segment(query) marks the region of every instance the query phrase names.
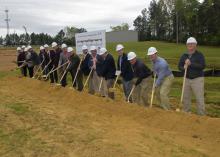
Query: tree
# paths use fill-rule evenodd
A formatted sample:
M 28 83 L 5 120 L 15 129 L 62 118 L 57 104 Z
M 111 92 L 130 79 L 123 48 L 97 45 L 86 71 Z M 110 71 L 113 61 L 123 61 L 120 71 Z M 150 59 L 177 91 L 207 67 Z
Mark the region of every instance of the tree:
M 120 25 L 116 26 L 112 26 L 110 27 L 112 31 L 124 31 L 129 30 L 129 26 L 128 23 L 123 23 Z
M 147 13 L 148 15 L 147 10 L 146 8 L 141 11 L 141 15 L 138 16 L 134 21 L 133 27 L 134 26 L 136 31 L 138 32 L 140 42 L 141 41 L 150 40 L 151 38 L 151 29 L 149 25 L 148 24 Z

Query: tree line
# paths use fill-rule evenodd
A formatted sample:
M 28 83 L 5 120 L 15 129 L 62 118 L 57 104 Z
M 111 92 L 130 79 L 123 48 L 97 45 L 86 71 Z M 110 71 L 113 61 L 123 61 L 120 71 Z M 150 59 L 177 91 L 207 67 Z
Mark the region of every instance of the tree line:
M 66 43 L 66 44 L 75 46 L 75 34 L 78 33 L 87 32 L 87 30 L 83 28 L 69 27 L 65 27 L 65 28 L 59 31 L 54 37 L 46 33 L 38 33 L 40 34 L 34 33 L 34 32 L 30 34 L 26 33 L 19 35 L 15 33 L 7 35 L 6 36 L 5 38 L 1 37 L 0 38 L 0 46 L 1 44 L 6 45 L 29 45 L 27 44 L 36 45 L 40 45 L 49 44 L 55 41 L 56 42 L 59 44 Z
M 198 40 L 199 44 L 206 45 L 220 45 L 220 0 L 205 0 L 201 2 L 197 0 L 152 0 L 149 7 L 142 10 L 140 15 L 133 21 L 134 30 L 138 31 L 139 37 L 139 41 L 154 40 L 159 40 L 171 42 L 182 42 L 184 43 L 189 36 L 194 36 Z M 66 27 L 58 32 L 57 35 L 54 36 L 44 33 L 37 34 L 35 33 L 28 34 L 26 33 L 19 35 L 15 33 L 8 35 L 4 38 L 0 36 L 0 45 L 4 43 L 6 45 L 19 45 L 23 44 L 42 45 L 46 43 L 51 43 L 55 40 L 58 44 L 65 42 L 66 44 L 75 46 L 75 33 L 80 33 L 88 31 L 84 28 L 78 28 L 71 26 L 73 27 Z M 110 27 L 112 31 L 129 30 L 129 25 L 126 23 L 122 23 L 121 25 L 115 26 Z
M 220 45 L 220 0 L 204 0 L 202 3 L 197 0 L 152 0 L 149 7 L 142 10 L 140 15 L 133 21 L 134 28 L 139 34 L 139 40 L 143 41 L 148 40 L 161 40 L 173 42 L 185 42 L 188 37 L 192 36 L 196 37 L 199 43 L 205 45 Z

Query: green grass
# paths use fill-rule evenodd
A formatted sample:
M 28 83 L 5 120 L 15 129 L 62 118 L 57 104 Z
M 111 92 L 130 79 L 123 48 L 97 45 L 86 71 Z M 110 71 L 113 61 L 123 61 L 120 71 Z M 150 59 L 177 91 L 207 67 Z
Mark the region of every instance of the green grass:
M 185 51 L 186 53 L 186 46 L 183 44 L 178 44 L 164 42 L 152 41 L 148 41 L 146 42 L 131 42 L 121 43 L 125 46 L 125 51 L 128 52 L 132 51 L 136 52 L 138 57 L 144 59 L 145 63 L 148 65 L 152 64 L 151 63 L 147 56 L 146 57 L 147 49 L 152 46 L 153 46 L 157 48 L 159 55 L 167 60 L 173 70 L 177 70 L 177 65 L 180 57 Z M 220 57 L 220 47 L 204 46 L 198 46 L 198 50 L 202 52 L 204 55 L 206 59 L 207 68 L 212 68 L 214 67 L 220 69 L 220 61 L 219 63 Z M 118 43 L 111 43 L 107 44 L 107 49 L 112 53 L 115 58 L 117 58 L 117 53 L 115 52 L 115 48 Z
M 28 108 L 27 105 L 25 105 L 21 103 L 7 103 L 9 104 L 5 104 L 5 107 L 10 109 L 11 110 L 16 114 L 22 115 L 28 112 Z

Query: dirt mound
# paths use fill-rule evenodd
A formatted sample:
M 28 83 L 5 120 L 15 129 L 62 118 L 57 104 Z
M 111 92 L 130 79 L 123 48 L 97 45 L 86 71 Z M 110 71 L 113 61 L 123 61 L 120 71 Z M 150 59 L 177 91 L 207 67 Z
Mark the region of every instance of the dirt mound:
M 125 157 L 153 157 L 188 156 L 199 157 L 203 156 L 218 157 L 220 153 L 219 147 L 220 145 L 220 119 L 173 112 L 168 112 L 158 109 L 148 109 L 132 104 L 128 104 L 121 101 L 113 101 L 90 95 L 85 92 L 81 93 L 68 88 L 63 88 L 50 85 L 46 82 L 25 78 L 8 77 L 0 80 L 0 99 L 1 103 L 0 108 L 0 156 L 57 156 L 76 156 Z
M 5 49 L 0 49 L 0 71 L 8 71 L 13 69 L 16 68 L 16 64 L 11 61 L 16 61 L 16 54 L 15 50 Z

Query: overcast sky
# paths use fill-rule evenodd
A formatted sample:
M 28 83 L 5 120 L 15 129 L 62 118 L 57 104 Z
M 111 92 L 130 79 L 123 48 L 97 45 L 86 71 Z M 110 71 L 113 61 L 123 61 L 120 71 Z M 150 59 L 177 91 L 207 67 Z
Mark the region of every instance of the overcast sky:
M 150 0 L 0 0 L 0 36 L 5 36 L 6 32 L 5 14 L 4 10 L 9 8 L 10 28 L 10 33 L 14 33 L 15 30 L 17 34 L 18 33 L 23 33 L 24 31 L 22 27 L 23 25 L 27 26 L 28 32 L 34 32 L 38 33 L 42 32 L 47 33 L 54 35 L 60 30 L 66 26 L 73 26 L 86 28 L 89 31 L 104 29 L 109 30 L 110 26 L 120 25 L 121 23 L 125 22 L 132 26 L 133 24 L 133 20 L 140 14 L 142 9 L 148 7 Z

